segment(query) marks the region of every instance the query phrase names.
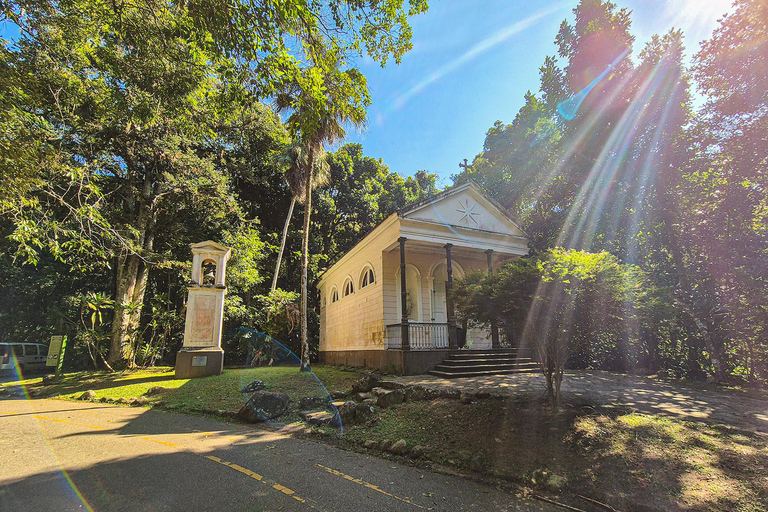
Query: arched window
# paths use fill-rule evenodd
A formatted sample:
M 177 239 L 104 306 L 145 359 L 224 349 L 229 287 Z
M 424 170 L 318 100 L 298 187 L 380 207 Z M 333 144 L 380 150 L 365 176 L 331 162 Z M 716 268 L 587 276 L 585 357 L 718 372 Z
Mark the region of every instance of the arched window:
M 341 296 L 345 297 L 353 293 L 354 291 L 353 283 L 351 279 L 349 278 L 348 277 L 344 284 L 343 291 L 343 295 Z
M 336 287 L 333 287 L 331 294 L 330 302 L 333 303 L 337 302 L 339 299 L 338 291 Z
M 374 274 L 373 270 L 370 266 L 366 266 L 363 270 L 361 277 L 360 284 L 360 288 L 363 288 L 375 282 Z

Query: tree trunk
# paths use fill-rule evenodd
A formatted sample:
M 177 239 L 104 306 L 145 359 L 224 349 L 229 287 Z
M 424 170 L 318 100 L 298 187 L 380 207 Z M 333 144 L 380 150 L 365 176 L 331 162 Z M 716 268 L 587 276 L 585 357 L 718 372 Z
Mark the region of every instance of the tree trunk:
M 303 232 L 302 251 L 301 303 L 301 355 L 302 369 L 309 364 L 308 325 L 307 327 L 308 313 L 308 250 L 311 212 L 312 208 L 311 195 L 311 191 L 312 175 L 314 163 L 314 148 L 310 146 L 308 154 L 308 169 L 306 173 L 304 209 L 305 208 Z
M 125 343 L 128 336 L 129 310 L 124 306 L 132 300 L 138 274 L 139 256 L 131 255 L 118 257 L 118 263 L 115 301 L 114 306 L 114 314 L 112 323 L 110 347 L 107 360 L 112 365 L 125 361 Z
M 284 250 L 286 244 L 287 234 L 289 226 L 293 211 L 296 201 L 295 197 L 292 197 L 283 232 L 282 237 L 281 244 L 277 258 L 276 266 L 270 291 L 273 292 L 276 288 L 279 271 Z
M 149 269 L 146 262 L 137 254 L 128 254 L 117 258 L 116 288 L 109 354 L 107 360 L 110 365 L 120 364 L 130 360 L 131 342 L 131 329 L 138 327 L 142 307 L 128 308 L 124 306 L 129 303 L 138 304 L 143 302 L 148 276 Z M 141 192 L 141 201 L 136 222 L 137 244 L 142 252 L 152 250 L 154 237 L 153 232 L 155 212 L 153 208 L 153 189 L 151 178 L 148 173 L 145 177 Z

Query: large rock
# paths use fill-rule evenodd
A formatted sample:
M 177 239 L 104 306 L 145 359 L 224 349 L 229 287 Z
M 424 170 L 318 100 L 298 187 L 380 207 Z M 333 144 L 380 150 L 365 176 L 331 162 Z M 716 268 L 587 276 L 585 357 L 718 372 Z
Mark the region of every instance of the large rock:
M 353 401 L 349 401 L 337 407 L 336 421 L 334 422 L 334 426 L 337 426 L 347 424 L 351 424 L 355 423 L 357 403 Z
M 419 386 L 408 386 L 403 389 L 405 401 L 419 401 L 428 400 L 429 398 L 428 394 L 426 389 Z
M 79 396 L 79 400 L 92 400 L 96 398 L 96 393 L 92 390 L 87 390 Z
M 371 373 L 366 373 L 362 378 L 355 382 L 352 386 L 352 390 L 355 392 L 369 392 L 375 387 L 379 386 L 381 379 L 378 375 Z
M 395 390 L 387 390 L 387 392 L 379 395 L 376 402 L 377 406 L 384 408 L 390 407 L 402 403 L 404 400 L 404 392 L 399 389 Z
M 423 457 L 426 453 L 426 447 L 425 447 L 421 445 L 415 445 L 417 446 L 413 446 L 408 455 L 412 458 L 419 458 Z
M 400 439 L 389 447 L 389 452 L 396 455 L 401 455 L 405 453 L 408 449 L 407 443 L 404 439 Z
M 255 379 L 241 389 L 241 392 L 245 394 L 251 393 L 265 389 L 265 383 L 261 380 Z
M 374 418 L 376 414 L 372 405 L 368 403 L 362 403 L 356 405 L 355 410 L 355 422 L 360 423 L 364 423 Z
M 155 395 L 157 394 L 161 394 L 169 390 L 167 388 L 160 386 L 155 386 L 148 389 L 145 394 L 149 396 Z
M 275 392 L 257 391 L 252 394 L 247 403 L 242 406 L 238 413 L 239 418 L 250 423 L 257 423 L 272 419 L 280 416 L 287 411 L 290 401 L 289 397 L 285 393 Z
M 325 411 L 311 411 L 307 412 L 300 412 L 299 415 L 304 421 L 311 425 L 319 425 L 332 424 L 335 417 L 335 414 Z

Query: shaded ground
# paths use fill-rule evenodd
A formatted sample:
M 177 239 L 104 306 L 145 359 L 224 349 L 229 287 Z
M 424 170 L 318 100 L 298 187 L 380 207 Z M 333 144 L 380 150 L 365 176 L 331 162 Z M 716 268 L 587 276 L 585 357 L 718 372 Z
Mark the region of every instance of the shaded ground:
M 768 501 L 768 435 L 722 426 L 639 413 L 626 414 L 585 404 L 569 404 L 557 412 L 546 406 L 541 399 L 519 395 L 512 397 L 467 400 L 439 399 L 426 402 L 408 402 L 380 412 L 378 423 L 347 427 L 342 442 L 359 447 L 365 442 L 404 439 L 410 444 L 426 445 L 426 459 L 464 471 L 495 476 L 545 492 L 561 493 L 558 500 L 584 511 L 607 510 L 588 499 L 597 500 L 622 512 L 717 511 L 765 512 Z
M 297 439 L 267 430 L 256 430 L 207 418 L 151 410 L 57 400 L 0 400 L 0 427 L 4 450 L 0 465 L 0 510 L 17 512 L 97 510 L 120 511 L 295 511 L 358 512 L 362 510 L 406 512 L 425 510 L 443 511 L 554 512 L 556 508 L 456 477 L 439 474 L 338 449 L 325 444 Z
M 651 377 L 643 377 L 595 371 L 568 371 L 563 379 L 562 392 L 564 403 L 587 403 L 618 411 L 633 411 L 691 421 L 701 421 L 711 424 L 722 424 L 743 429 L 768 433 L 768 394 L 761 391 L 746 392 L 732 389 L 721 389 L 713 390 L 684 383 L 667 381 Z M 465 393 L 487 392 L 494 396 L 520 397 L 525 396 L 539 398 L 546 389 L 544 377 L 538 373 L 525 374 L 455 379 L 445 379 L 429 375 L 400 377 L 393 377 L 389 379 L 406 384 L 416 384 L 433 389 L 458 389 Z
M 543 376 L 533 374 L 449 380 L 432 377 L 389 377 L 385 380 L 453 392 L 432 400 L 405 402 L 389 408 L 377 408 L 374 420 L 359 425 L 344 425 L 344 437 L 337 430 L 291 424 L 292 431 L 386 459 L 408 460 L 389 453 L 381 446 L 403 438 L 409 446 L 424 445 L 425 455 L 409 464 L 444 471 L 495 477 L 526 486 L 584 511 L 611 510 L 590 500 L 596 500 L 623 512 L 710 511 L 766 512 L 768 500 L 768 437 L 766 433 L 768 400 L 765 394 L 599 372 L 573 372 L 566 375 L 563 387 L 563 407 L 556 412 L 545 404 Z M 210 414 L 207 408 L 236 410 L 244 399 L 238 389 L 255 377 L 265 380 L 267 388 L 288 393 L 294 402 L 320 390 L 312 377 L 293 368 L 232 369 L 221 376 L 189 381 L 176 381 L 167 373 L 126 372 L 121 375 L 72 375 L 56 386 L 42 386 L 38 379 L 26 382 L 31 390 L 38 393 L 65 393 L 71 396 L 93 387 L 99 397 L 141 395 L 149 386 L 159 385 L 174 387 L 147 405 L 156 405 L 158 399 L 180 411 Z M 329 367 L 314 368 L 330 391 L 348 389 L 361 373 Z

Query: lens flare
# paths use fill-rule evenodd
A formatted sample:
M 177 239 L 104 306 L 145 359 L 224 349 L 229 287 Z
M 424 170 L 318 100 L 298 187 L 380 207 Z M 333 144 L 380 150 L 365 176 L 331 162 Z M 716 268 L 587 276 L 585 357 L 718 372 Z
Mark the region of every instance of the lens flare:
M 601 73 L 589 84 L 580 91 L 569 98 L 559 103 L 557 107 L 559 113 L 567 120 L 574 120 L 581 105 L 593 88 L 601 81 L 618 65 L 621 60 L 629 54 L 631 49 L 627 48 Z
M 297 378 L 304 382 L 297 382 L 297 387 L 306 387 L 306 378 L 312 378 L 316 385 L 316 396 L 305 398 L 316 399 L 308 401 L 314 406 L 321 406 L 331 411 L 332 419 L 329 425 L 339 428 L 339 434 L 343 435 L 344 430 L 340 413 L 331 395 L 325 386 L 309 366 L 302 363 L 301 358 L 284 345 L 267 334 L 245 327 L 239 327 L 234 331 L 246 341 L 249 349 L 246 364 L 250 367 L 258 365 L 271 366 L 288 366 L 297 368 Z M 256 408 L 252 408 L 253 412 L 261 417 L 266 424 L 277 428 L 283 426 L 266 417 L 263 412 Z M 242 390 L 247 401 L 248 395 L 256 389 L 249 387 L 249 383 L 243 382 Z

